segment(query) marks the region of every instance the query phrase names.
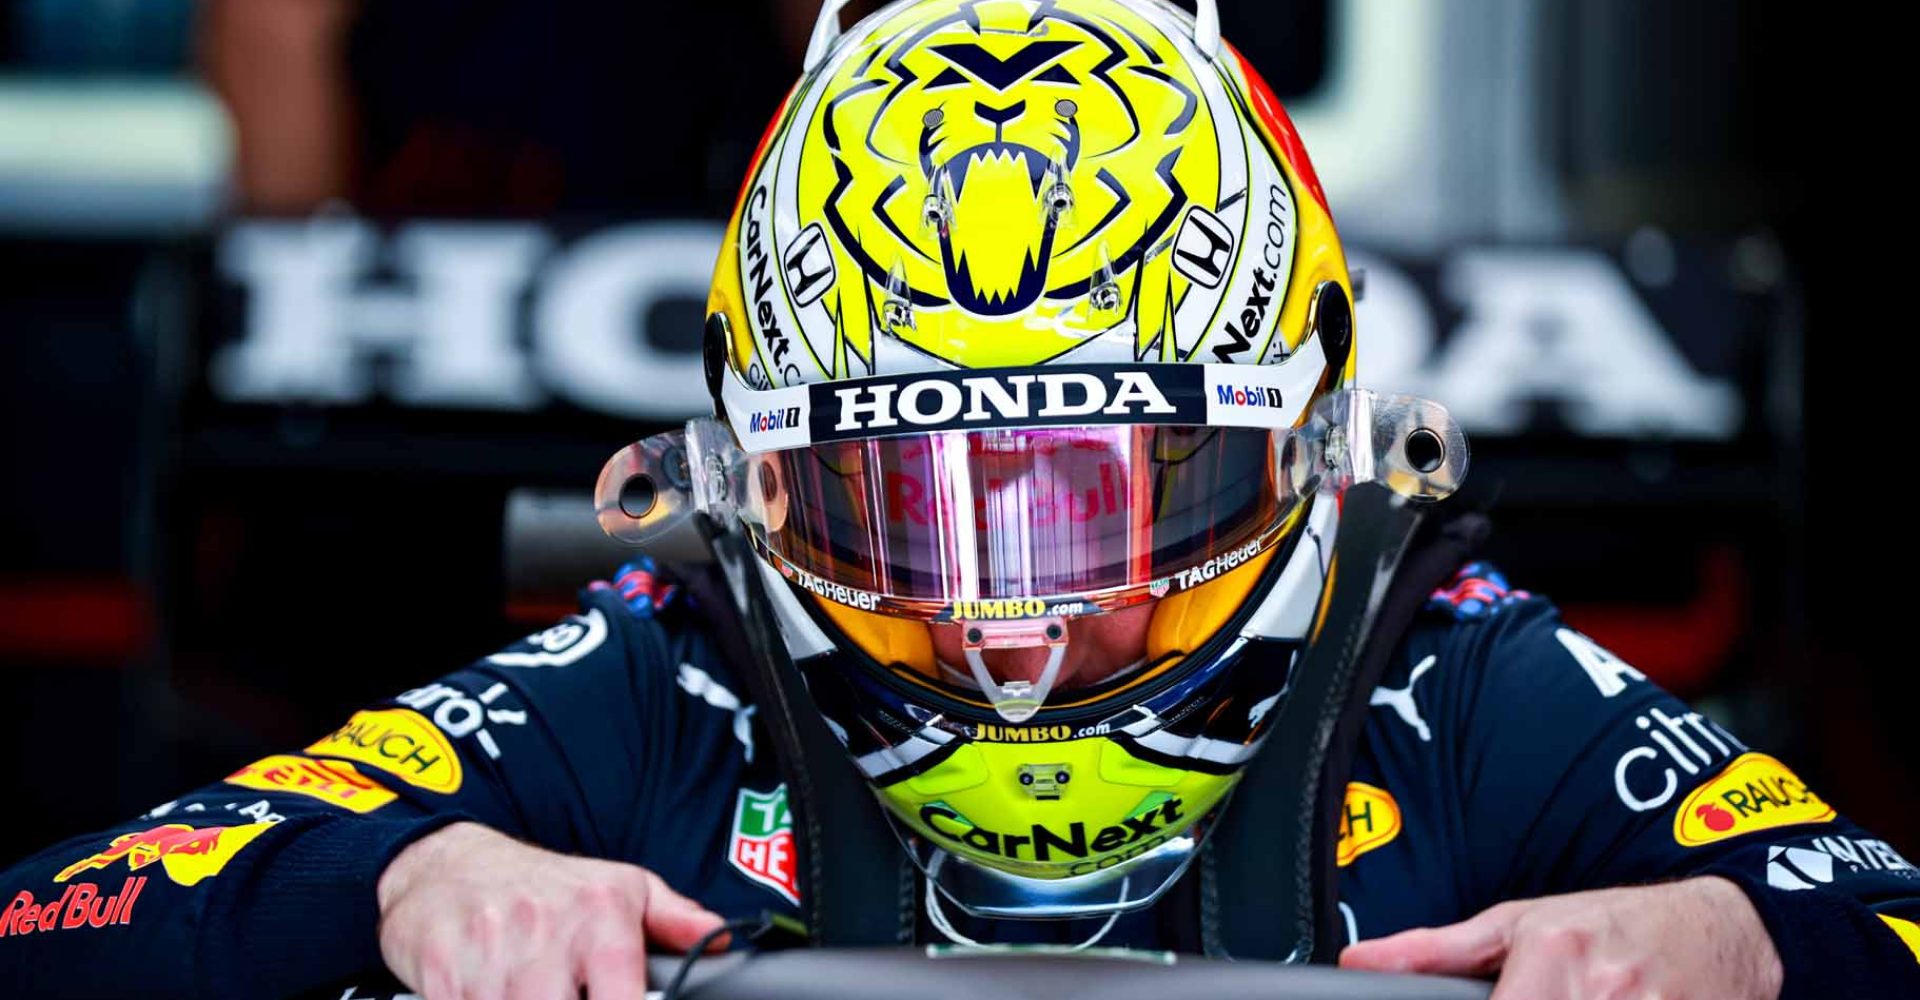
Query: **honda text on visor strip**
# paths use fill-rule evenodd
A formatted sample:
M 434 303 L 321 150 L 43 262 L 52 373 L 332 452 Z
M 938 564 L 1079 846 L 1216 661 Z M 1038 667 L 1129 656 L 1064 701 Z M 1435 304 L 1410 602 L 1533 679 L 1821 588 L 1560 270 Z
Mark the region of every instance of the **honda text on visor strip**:
M 1466 472 L 1465 438 L 1444 408 L 1424 400 L 1353 390 L 1331 393 L 1303 414 L 1328 369 L 1317 335 L 1280 365 L 1148 364 L 942 371 L 753 390 L 729 370 L 720 395 L 731 425 L 706 418 L 623 449 L 603 469 L 595 497 L 600 524 L 611 536 L 644 545 L 698 511 L 722 525 L 738 517 L 760 555 L 796 585 L 828 601 L 897 618 L 959 625 L 969 676 L 1003 719 L 1022 722 L 1042 707 L 1059 674 L 1072 617 L 1118 610 L 1194 587 L 1276 545 L 1290 517 L 1315 490 L 1377 479 L 1408 498 L 1437 499 L 1454 491 Z M 1016 677 L 995 677 L 983 650 L 1044 647 L 1047 662 Z

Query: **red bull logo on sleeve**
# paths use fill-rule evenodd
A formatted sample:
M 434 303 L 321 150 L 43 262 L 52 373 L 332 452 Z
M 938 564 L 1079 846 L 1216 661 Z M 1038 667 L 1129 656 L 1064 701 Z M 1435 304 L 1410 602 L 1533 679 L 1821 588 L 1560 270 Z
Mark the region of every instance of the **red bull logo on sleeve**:
M 169 824 L 115 837 L 105 849 L 71 864 L 54 876 L 53 882 L 64 883 L 82 872 L 106 869 L 124 859 L 130 871 L 138 871 L 158 862 L 170 880 L 184 886 L 192 886 L 220 872 L 242 848 L 272 827 L 271 822 L 235 826 L 195 828 L 180 824 Z
M 59 897 L 45 902 L 39 902 L 31 891 L 20 891 L 0 912 L 0 939 L 38 933 L 89 927 L 97 929 L 131 923 L 134 905 L 148 880 L 146 876 L 129 876 L 123 882 L 118 893 L 103 895 L 98 884 L 87 882 L 68 884 Z

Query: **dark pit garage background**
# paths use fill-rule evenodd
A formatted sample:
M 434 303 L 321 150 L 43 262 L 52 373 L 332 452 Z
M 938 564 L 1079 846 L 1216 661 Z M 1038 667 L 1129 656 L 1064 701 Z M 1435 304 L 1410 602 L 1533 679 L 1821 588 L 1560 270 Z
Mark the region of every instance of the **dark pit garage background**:
M 703 406 L 695 348 L 705 285 L 723 220 L 760 129 L 797 71 L 813 0 L 352 2 L 345 0 L 3 0 L 0 25 L 0 813 L 0 859 L 142 810 L 271 750 L 304 744 L 366 699 L 416 685 L 566 611 L 565 591 L 510 586 L 505 539 L 509 493 L 518 487 L 585 491 L 611 451 Z M 1367 381 L 1445 400 L 1474 435 L 1470 497 L 1495 507 L 1494 555 L 1518 585 L 1557 597 L 1571 622 L 1799 769 L 1824 796 L 1910 853 L 1920 846 L 1903 622 L 1908 504 L 1897 483 L 1903 439 L 1898 330 L 1859 273 L 1870 252 L 1831 223 L 1865 210 L 1855 166 L 1875 148 L 1835 110 L 1857 104 L 1817 18 L 1785 4 L 1484 0 L 1221 0 L 1224 30 L 1274 84 L 1304 135 L 1366 287 L 1359 314 Z

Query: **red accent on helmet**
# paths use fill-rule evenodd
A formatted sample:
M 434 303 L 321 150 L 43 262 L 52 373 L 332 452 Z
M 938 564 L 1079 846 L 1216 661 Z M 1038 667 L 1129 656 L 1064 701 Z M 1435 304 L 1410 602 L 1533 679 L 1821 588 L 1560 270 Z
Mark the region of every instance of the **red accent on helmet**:
M 786 114 L 789 103 L 799 88 L 797 82 L 782 99 L 767 124 L 757 143 L 744 179 L 737 194 L 733 215 L 736 219 L 741 215 L 741 208 L 752 185 L 759 172 L 759 168 L 772 138 Z
M 1279 152 L 1321 208 L 1331 214 L 1327 199 L 1304 147 L 1291 120 L 1265 80 L 1239 50 L 1223 39 L 1222 44 L 1238 63 L 1248 84 L 1250 104 L 1279 144 Z

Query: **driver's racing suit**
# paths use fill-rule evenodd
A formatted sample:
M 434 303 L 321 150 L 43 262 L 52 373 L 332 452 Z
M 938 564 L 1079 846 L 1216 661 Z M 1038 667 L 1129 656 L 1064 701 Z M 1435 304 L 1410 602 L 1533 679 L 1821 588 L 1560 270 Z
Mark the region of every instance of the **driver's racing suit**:
M 724 917 L 795 909 L 798 886 L 778 773 L 734 666 L 723 660 L 705 622 L 637 566 L 582 592 L 582 613 L 466 668 L 366 709 L 307 747 L 262 760 L 114 829 L 66 840 L 0 873 L 0 995 L 268 997 L 298 991 L 379 965 L 374 885 L 387 862 L 409 842 L 457 818 L 473 819 L 552 849 L 639 863 Z M 1758 909 L 1784 962 L 1787 996 L 1920 996 L 1920 872 L 1884 843 L 1838 814 L 1782 764 L 1696 713 L 1561 621 L 1550 602 L 1510 589 L 1492 568 L 1472 563 L 1428 604 L 1375 693 L 1339 825 L 1340 907 L 1351 939 L 1458 921 L 1502 900 L 1710 873 L 1738 882 Z M 955 928 L 973 939 L 1080 941 L 1098 924 L 970 921 L 948 908 Z M 1119 919 L 1101 944 L 1153 948 L 1167 939 L 1165 906 Z

